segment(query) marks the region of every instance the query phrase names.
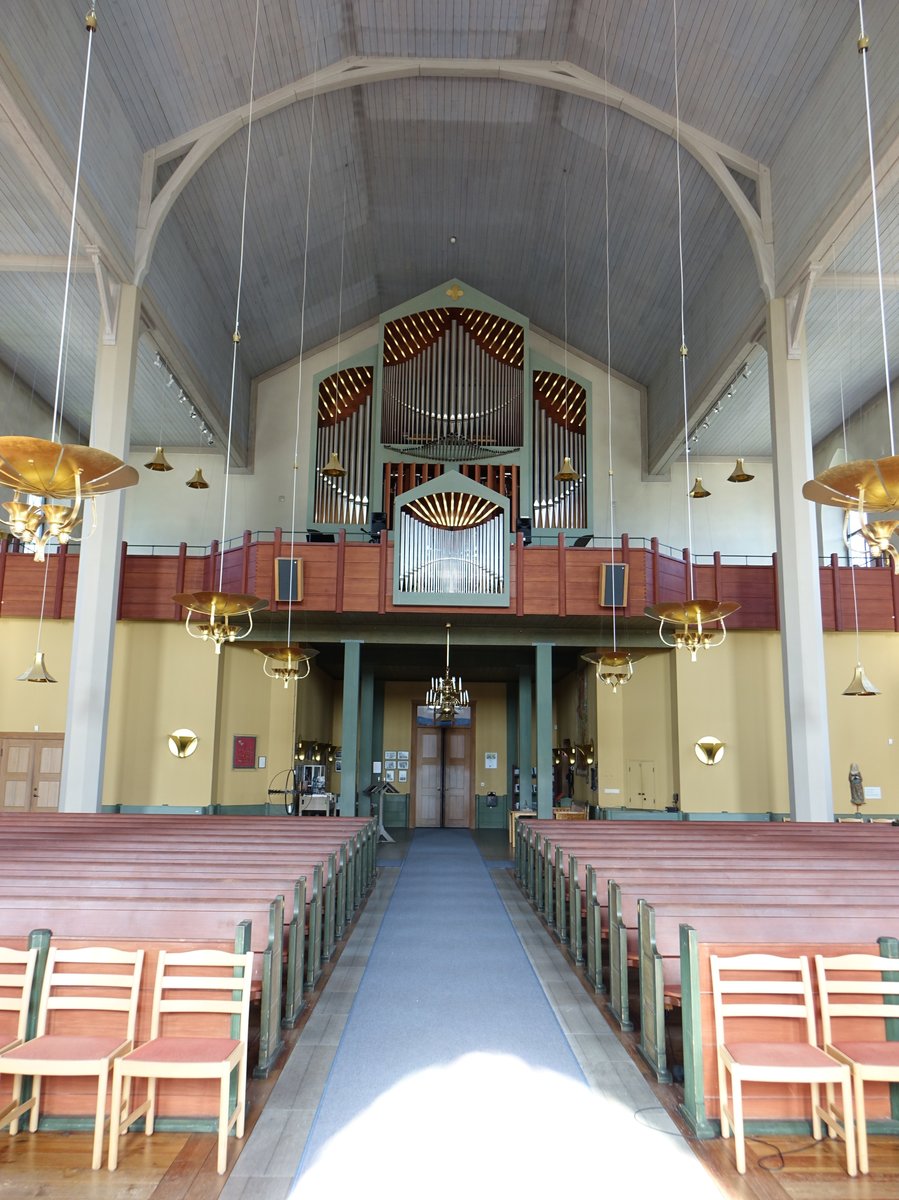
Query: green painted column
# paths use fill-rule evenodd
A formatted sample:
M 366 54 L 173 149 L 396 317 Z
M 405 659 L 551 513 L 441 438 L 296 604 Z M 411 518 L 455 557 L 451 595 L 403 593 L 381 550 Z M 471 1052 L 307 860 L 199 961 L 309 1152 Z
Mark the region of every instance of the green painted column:
M 355 816 L 358 786 L 359 724 L 361 693 L 361 641 L 350 640 L 345 642 L 342 712 L 341 750 L 342 754 L 341 789 L 338 805 L 338 816 Z
M 368 774 L 373 756 L 373 720 L 374 698 L 374 677 L 370 671 L 364 671 L 361 678 L 359 721 L 359 751 L 358 758 L 360 766 L 359 785 L 358 816 L 369 816 L 371 811 L 370 798 L 361 794 L 369 783 Z
M 532 677 L 530 673 L 522 671 L 519 676 L 518 685 L 518 763 L 520 770 L 520 808 L 530 808 L 533 804 L 531 771 L 532 759 L 532 745 L 531 741 L 532 725 Z
M 552 705 L 552 643 L 535 643 L 535 697 L 536 719 L 537 803 L 538 818 L 549 820 L 552 816 L 552 785 L 553 765 L 552 760 L 553 738 Z

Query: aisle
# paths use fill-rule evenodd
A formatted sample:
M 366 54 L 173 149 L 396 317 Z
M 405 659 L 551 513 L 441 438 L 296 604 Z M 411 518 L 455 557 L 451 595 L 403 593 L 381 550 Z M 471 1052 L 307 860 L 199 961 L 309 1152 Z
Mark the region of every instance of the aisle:
M 467 830 L 419 830 L 413 838 L 375 936 L 368 905 L 223 1194 L 225 1200 L 348 1195 L 360 1188 L 388 1189 L 392 1197 L 482 1195 L 497 1191 L 542 1198 L 568 1186 L 595 1188 L 597 1182 L 698 1200 L 721 1195 L 656 1106 L 652 1093 L 571 972 L 541 983 L 522 938 L 550 944 L 531 913 L 518 908 L 517 893 L 506 871 L 489 872 Z M 356 980 L 340 977 L 350 950 L 361 951 L 360 934 L 372 947 L 360 979 L 354 954 L 345 967 L 359 979 L 355 998 L 349 1003 Z M 329 1057 L 334 1056 L 314 1114 L 309 1093 Z M 292 1193 L 287 1169 L 291 1156 L 296 1183 Z M 388 881 L 384 870 L 373 900 Z

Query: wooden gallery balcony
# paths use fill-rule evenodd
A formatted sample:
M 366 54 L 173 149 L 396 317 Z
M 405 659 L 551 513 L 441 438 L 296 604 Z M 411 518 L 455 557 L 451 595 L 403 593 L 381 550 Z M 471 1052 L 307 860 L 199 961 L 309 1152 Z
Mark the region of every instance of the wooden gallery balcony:
M 408 614 L 436 610 L 393 603 L 393 544 L 384 533 L 377 544 L 348 538 L 342 530 L 334 543 L 290 541 L 279 531 L 244 535 L 221 548 L 216 541 L 208 548 L 123 546 L 118 602 L 118 619 L 183 621 L 184 611 L 170 600 L 175 593 L 218 589 L 220 555 L 224 555 L 223 590 L 265 597 L 275 612 L 288 610 L 291 605 L 275 600 L 275 561 L 282 557 L 302 560 L 302 600 L 293 607 L 309 613 Z M 610 545 L 570 546 L 561 533 L 555 542 L 525 545 L 519 533 L 510 553 L 510 602 L 508 608 L 466 607 L 465 611 L 513 618 L 527 616 L 582 618 L 610 613 L 599 606 L 600 566 L 613 560 Z M 777 558 L 728 560 L 717 554 L 694 561 L 695 595 L 735 601 L 742 607 L 728 621 L 728 629 L 778 630 Z M 625 618 L 641 618 L 646 605 L 685 598 L 690 555 L 659 545 L 658 539 L 630 539 L 625 534 L 615 549 L 615 561 L 629 566 Z M 0 617 L 38 617 L 45 574 L 43 568 L 6 541 L 0 542 Z M 896 630 L 899 610 L 899 578 L 886 566 L 855 569 L 859 624 L 861 630 Z M 852 571 L 834 556 L 819 569 L 824 630 L 854 629 Z M 48 557 L 46 616 L 59 619 L 74 617 L 79 559 L 78 553 L 63 548 Z

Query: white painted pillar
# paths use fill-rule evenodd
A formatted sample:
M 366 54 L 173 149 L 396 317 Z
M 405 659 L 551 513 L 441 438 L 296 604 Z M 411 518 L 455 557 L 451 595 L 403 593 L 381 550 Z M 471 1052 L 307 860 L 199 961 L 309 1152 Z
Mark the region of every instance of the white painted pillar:
M 60 810 L 90 812 L 101 809 L 113 648 L 117 611 L 125 492 L 119 491 L 96 500 L 97 527 L 81 544 L 61 786 Z M 121 285 L 115 345 L 104 344 L 102 319 L 96 366 L 90 443 L 123 459 L 128 455 L 131 405 L 139 335 L 140 291 L 134 285 Z M 138 793 L 126 799 L 140 803 Z
M 833 803 L 815 506 L 801 496 L 802 484 L 813 475 L 805 340 L 801 337 L 799 358 L 788 358 L 788 316 L 785 300 L 776 298 L 768 304 L 767 319 L 770 406 L 774 456 L 775 515 L 790 804 L 791 818 L 796 821 L 833 821 Z

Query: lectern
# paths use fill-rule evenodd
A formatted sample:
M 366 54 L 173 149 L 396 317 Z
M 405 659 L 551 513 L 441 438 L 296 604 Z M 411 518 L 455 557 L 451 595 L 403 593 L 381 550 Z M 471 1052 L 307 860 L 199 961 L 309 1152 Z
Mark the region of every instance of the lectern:
M 399 790 L 390 783 L 385 781 L 379 781 L 364 790 L 364 794 L 372 798 L 376 798 L 378 813 L 378 842 L 384 841 L 392 844 L 395 840 L 386 831 L 383 820 L 383 798 L 385 794 L 397 794 Z

